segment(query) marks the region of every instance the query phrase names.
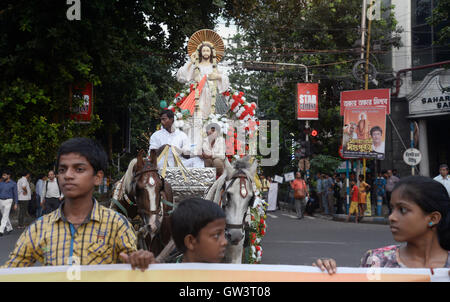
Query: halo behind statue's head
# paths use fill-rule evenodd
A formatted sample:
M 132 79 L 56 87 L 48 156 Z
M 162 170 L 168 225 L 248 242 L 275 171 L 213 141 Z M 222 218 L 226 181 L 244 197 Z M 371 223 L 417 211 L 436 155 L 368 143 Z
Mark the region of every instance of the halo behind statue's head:
M 190 38 L 188 42 L 188 55 L 191 56 L 193 52 L 195 52 L 202 43 L 207 42 L 211 44 L 215 48 L 217 63 L 221 60 L 224 55 L 224 44 L 222 38 L 217 33 L 212 30 L 208 29 L 203 29 L 194 33 Z

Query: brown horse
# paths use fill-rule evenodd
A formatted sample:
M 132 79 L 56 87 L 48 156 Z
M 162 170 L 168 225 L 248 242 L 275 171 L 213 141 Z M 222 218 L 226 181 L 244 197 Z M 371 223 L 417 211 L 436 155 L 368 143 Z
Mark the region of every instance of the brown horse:
M 170 224 L 170 214 L 173 208 L 173 197 L 171 185 L 159 176 L 156 160 L 156 155 L 153 151 L 149 159 L 143 157 L 144 152 L 142 150 L 136 158 L 131 161 L 125 174 L 120 181 L 116 183 L 110 207 L 127 217 L 135 227 L 138 237 L 138 248 L 142 248 L 151 251 L 157 257 L 169 243 L 172 247 Z M 164 253 L 170 252 L 169 246 Z

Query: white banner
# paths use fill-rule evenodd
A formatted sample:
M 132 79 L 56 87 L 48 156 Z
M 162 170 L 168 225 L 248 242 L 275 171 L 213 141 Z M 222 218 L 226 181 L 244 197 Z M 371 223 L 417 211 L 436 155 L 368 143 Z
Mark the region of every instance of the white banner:
M 410 282 L 414 281 L 425 282 L 450 282 L 449 269 L 433 269 L 373 268 L 360 268 L 338 267 L 336 274 L 330 275 L 326 272 L 322 272 L 316 267 L 308 266 L 248 264 L 212 264 L 190 263 L 178 263 L 174 264 L 153 264 L 144 272 L 137 270 L 132 270 L 130 265 L 124 264 L 81 266 L 58 266 L 0 269 L 0 282 L 43 282 L 52 281 L 113 282 L 210 282 L 372 282 L 376 281 L 387 282 Z

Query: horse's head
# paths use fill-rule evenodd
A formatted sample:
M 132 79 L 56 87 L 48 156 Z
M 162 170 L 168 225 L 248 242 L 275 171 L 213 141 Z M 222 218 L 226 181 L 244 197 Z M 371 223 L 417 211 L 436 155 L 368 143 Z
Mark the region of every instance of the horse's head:
M 163 189 L 164 184 L 158 173 L 158 170 L 156 160 L 156 154 L 152 152 L 149 159 L 143 157 L 144 152 L 142 150 L 138 155 L 132 171 L 132 176 L 130 181 L 126 185 L 126 189 L 131 199 L 133 198 L 138 208 L 138 212 L 144 222 L 144 224 L 150 227 L 150 232 L 153 233 L 159 229 L 163 213 L 162 207 L 160 207 L 160 193 Z
M 252 205 L 255 195 L 253 188 L 253 179 L 256 172 L 257 164 L 256 159 L 252 165 L 248 162 L 248 158 L 236 161 L 233 166 L 225 159 L 225 170 L 226 176 L 225 191 L 223 192 L 222 205 L 226 214 L 227 230 L 227 238 L 231 244 L 236 245 L 242 240 L 245 234 L 244 228 L 245 222 L 245 218 L 247 213 L 248 207 Z

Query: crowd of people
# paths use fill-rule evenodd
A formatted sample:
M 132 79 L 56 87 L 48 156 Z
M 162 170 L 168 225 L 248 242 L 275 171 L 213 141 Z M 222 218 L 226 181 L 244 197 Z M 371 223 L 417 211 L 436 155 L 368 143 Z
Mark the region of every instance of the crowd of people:
M 391 196 L 396 184 L 400 181 L 400 177 L 396 169 L 378 171 L 377 175 L 367 173 L 365 178 L 362 174 L 357 177 L 354 172 L 349 173 L 349 203 L 347 206 L 347 200 L 346 173 L 336 173 L 332 175 L 325 173 L 318 172 L 306 182 L 305 175 L 301 172 L 296 172 L 295 176 L 295 180 L 289 182 L 289 189 L 285 196 L 278 196 L 278 183 L 273 181 L 272 177 L 259 176 L 263 181 L 263 195 L 269 203 L 268 211 L 278 209 L 280 204 L 279 199 L 292 204 L 295 210 L 297 216 L 300 220 L 306 215 L 312 216 L 316 213 L 326 215 L 343 214 L 347 214 L 347 222 L 354 215 L 356 223 L 364 217 L 364 213 L 369 210 L 373 217 L 377 211 L 377 199 L 381 199 L 382 203 L 382 216 L 387 216 L 392 213 L 391 204 Z M 442 164 L 439 169 L 439 175 L 433 178 L 438 182 L 442 183 L 450 194 L 450 176 L 448 176 L 448 165 Z M 271 208 L 270 204 L 275 205 Z
M 34 180 L 29 172 L 19 172 L 20 178 L 15 182 L 11 171 L 7 169 L 2 171 L 2 176 L 0 180 L 0 212 L 1 216 L 0 231 L 0 237 L 10 233 L 13 229 L 10 219 L 11 215 L 11 210 L 17 211 L 18 221 L 17 229 L 24 229 L 27 224 L 27 220 L 33 220 L 53 211 L 58 208 L 64 196 L 61 191 L 54 171 L 50 170 L 47 175 L 40 175 Z

